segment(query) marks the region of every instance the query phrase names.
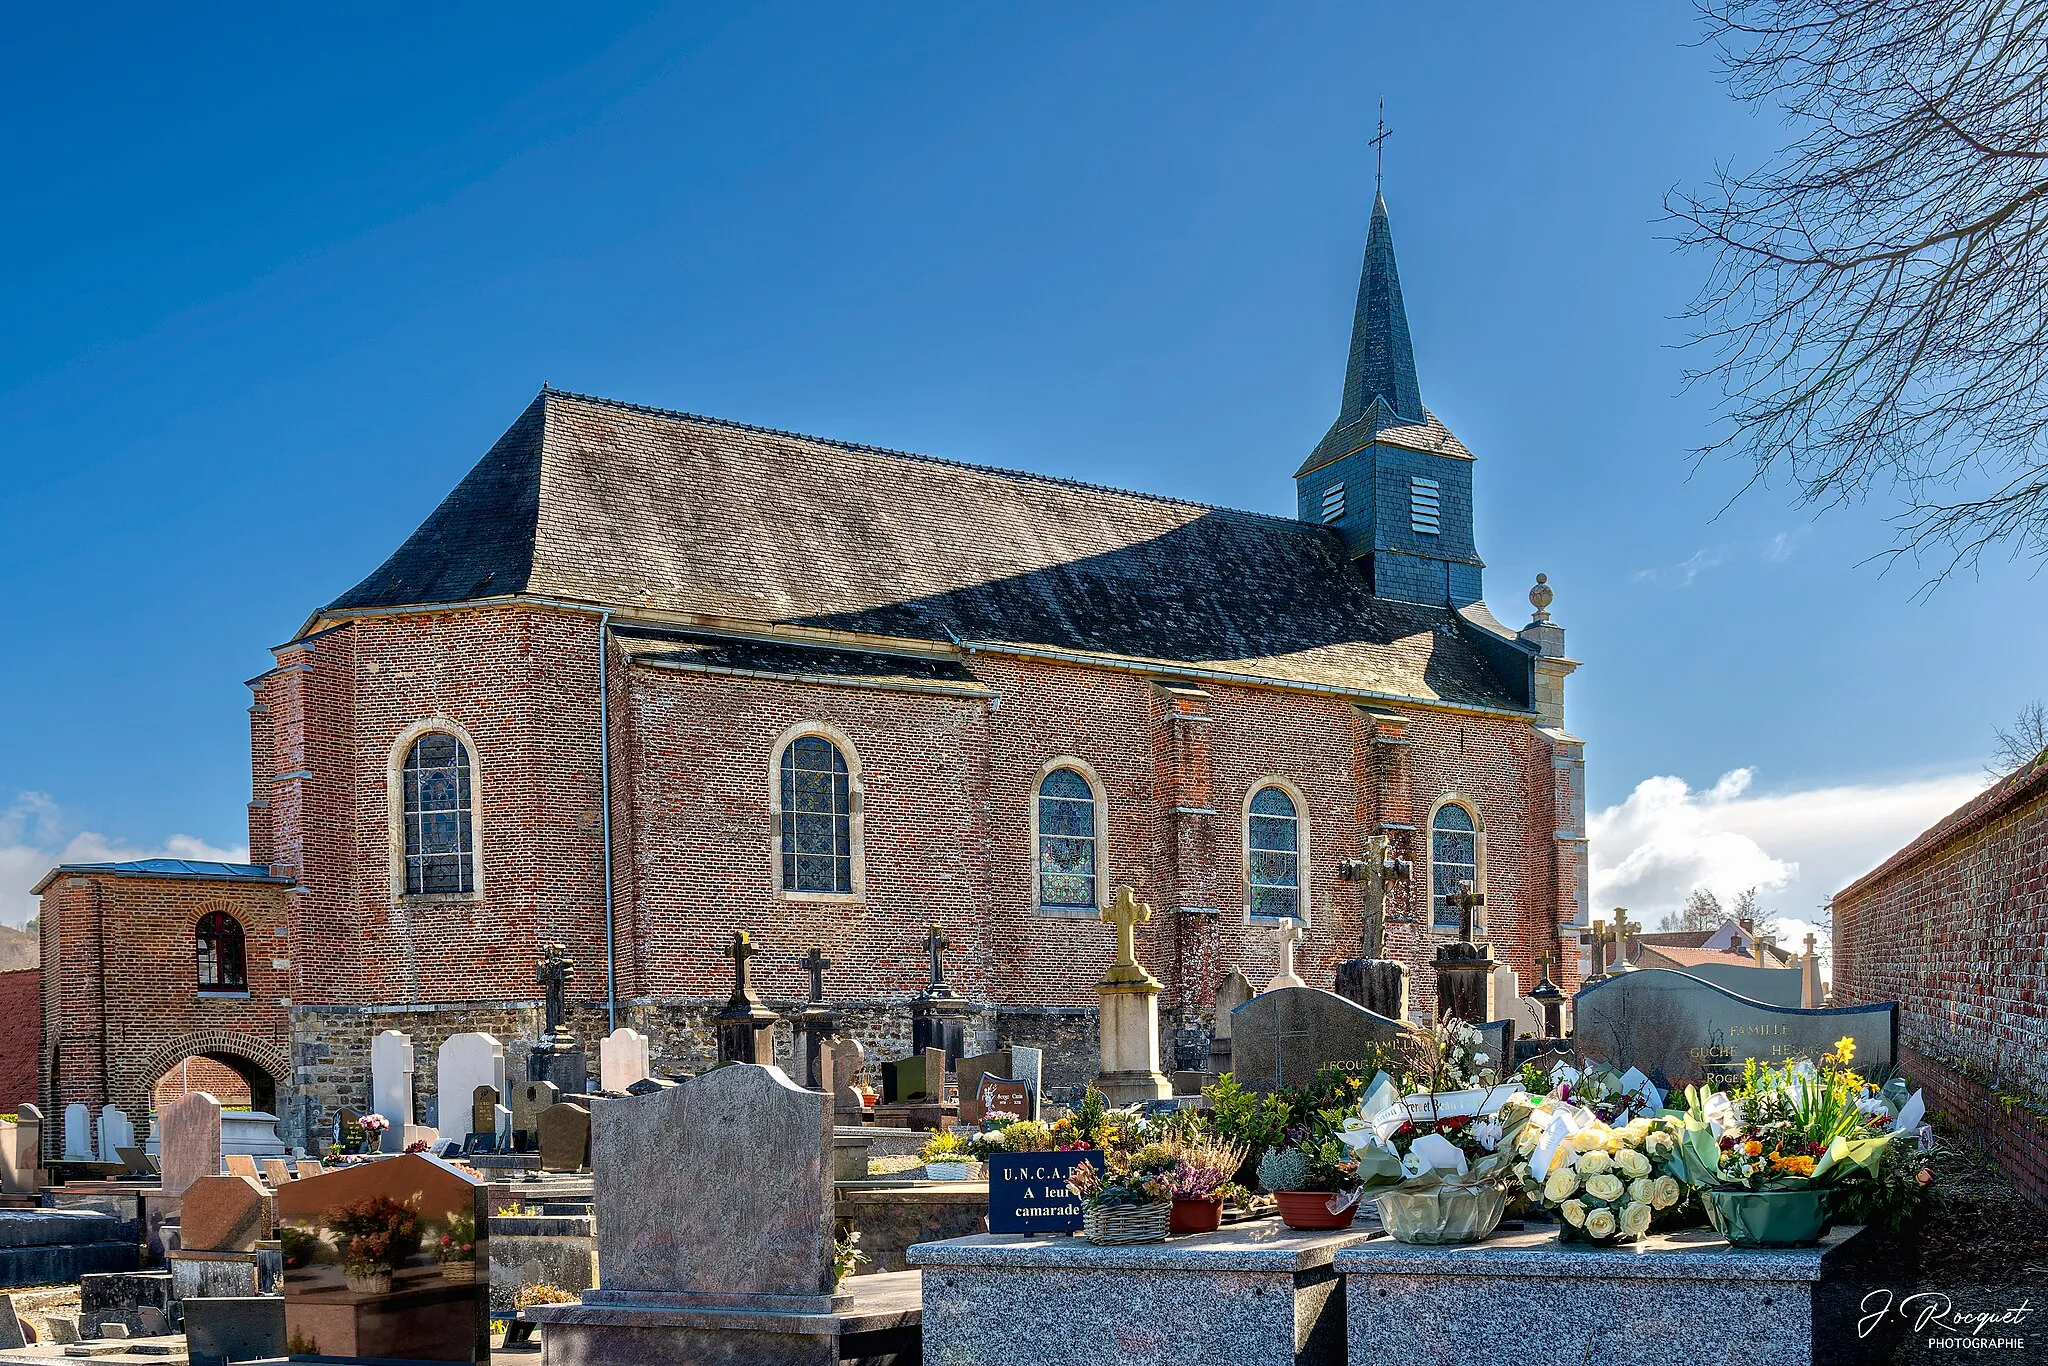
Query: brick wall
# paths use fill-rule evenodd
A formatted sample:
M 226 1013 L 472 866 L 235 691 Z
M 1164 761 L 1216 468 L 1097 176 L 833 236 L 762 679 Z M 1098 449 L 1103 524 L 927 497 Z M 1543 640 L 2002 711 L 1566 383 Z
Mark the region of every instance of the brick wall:
M 29 968 L 0 974 L 0 1111 L 12 1112 L 24 1104 L 40 1104 L 38 1076 L 43 1033 L 41 969 Z
M 2041 1155 L 2048 1122 L 2048 764 L 2035 764 L 1967 803 L 1889 861 L 1833 898 L 1833 995 L 1837 1005 L 1893 1000 L 1901 1004 L 1901 1039 L 1916 1081 L 1927 1087 L 1966 1135 L 2000 1160 L 2034 1202 L 2048 1205 Z
M 1215 684 L 1168 686 L 1125 672 L 984 652 L 962 658 L 992 698 L 685 672 L 630 660 L 610 653 L 615 894 L 622 1017 L 656 1036 L 676 1072 L 710 1060 L 708 1017 L 731 990 L 730 931 L 755 934 L 755 985 L 770 1000 L 798 1001 L 808 985 L 797 960 L 815 943 L 834 961 L 826 988 L 888 1057 L 908 1049 L 907 1001 L 927 985 L 924 930 L 937 922 L 949 937 L 948 979 L 978 1005 L 977 1045 L 1048 1038 L 1050 1075 L 1085 1080 L 1096 985 L 1114 950 L 1108 925 L 1039 913 L 1031 832 L 1036 782 L 1050 761 L 1073 759 L 1095 776 L 1107 811 L 1099 848 L 1103 895 L 1128 882 L 1156 911 L 1137 936 L 1141 958 L 1164 983 L 1162 1039 L 1200 1034 L 1217 985 L 1232 966 L 1260 984 L 1275 970 L 1271 929 L 1245 923 L 1244 810 L 1254 788 L 1278 780 L 1301 795 L 1311 925 L 1297 960 L 1308 981 L 1328 986 L 1336 962 L 1361 951 L 1361 889 L 1337 873 L 1381 824 L 1419 827 L 1396 841 L 1425 877 L 1423 821 L 1446 794 L 1467 802 L 1486 831 L 1488 922 L 1496 949 L 1529 983 L 1579 878 L 1558 863 L 1557 814 L 1573 805 L 1552 745 L 1527 719 Z M 572 611 L 509 607 L 358 619 L 279 649 L 277 667 L 256 681 L 251 720 L 251 846 L 299 882 L 290 888 L 85 876 L 60 878 L 44 897 L 46 1097 L 140 1109 L 156 1079 L 182 1056 L 213 1053 L 275 1080 L 293 1125 L 368 1097 L 368 1040 L 385 1027 L 414 1033 L 423 1095 L 431 1095 L 431 1051 L 450 1033 L 483 1028 L 520 1047 L 539 1030 L 533 969 L 543 943 L 562 942 L 578 966 L 570 997 L 593 1060 L 606 984 L 596 618 Z M 771 772 L 780 737 L 807 724 L 838 736 L 858 771 L 865 891 L 858 900 L 791 900 L 776 890 Z M 468 737 L 482 874 L 473 896 L 394 896 L 391 771 L 409 733 L 428 721 Z M 190 934 L 198 912 L 218 902 L 245 923 L 253 991 L 244 1002 L 194 999 Z M 1434 1009 L 1426 896 L 1421 880 L 1390 895 L 1387 952 L 1410 963 L 1417 1014 Z

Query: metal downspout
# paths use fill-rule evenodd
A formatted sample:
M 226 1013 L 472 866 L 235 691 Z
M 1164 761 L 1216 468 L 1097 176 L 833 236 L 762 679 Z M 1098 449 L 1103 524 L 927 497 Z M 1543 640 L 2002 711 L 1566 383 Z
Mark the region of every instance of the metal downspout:
M 607 999 L 606 1004 L 608 1033 L 617 1029 L 616 957 L 611 780 L 609 757 L 609 714 L 608 649 L 610 610 L 600 615 L 599 650 L 600 773 L 604 909 L 606 916 L 605 934 Z

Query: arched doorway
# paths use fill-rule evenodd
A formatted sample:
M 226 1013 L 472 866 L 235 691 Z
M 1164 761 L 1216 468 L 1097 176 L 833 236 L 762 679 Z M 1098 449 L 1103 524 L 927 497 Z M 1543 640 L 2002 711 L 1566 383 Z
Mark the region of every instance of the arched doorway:
M 203 1091 L 212 1094 L 225 1108 L 243 1108 L 274 1113 L 276 1083 L 264 1070 L 247 1060 L 230 1055 L 195 1054 L 180 1060 L 152 1083 L 151 1108 L 159 1112 L 190 1093 Z

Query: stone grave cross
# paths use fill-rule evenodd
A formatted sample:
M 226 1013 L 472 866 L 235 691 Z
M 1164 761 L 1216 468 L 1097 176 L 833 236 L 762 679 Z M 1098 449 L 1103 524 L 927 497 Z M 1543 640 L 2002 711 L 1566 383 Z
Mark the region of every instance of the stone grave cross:
M 1110 983 L 1144 983 L 1154 980 L 1135 957 L 1135 927 L 1151 920 L 1154 911 L 1149 904 L 1139 902 L 1132 888 L 1125 886 L 1120 888 L 1112 903 L 1101 912 L 1101 919 L 1115 927 L 1117 935 L 1116 957 L 1105 976 Z
M 1303 936 L 1303 925 L 1301 921 L 1288 917 L 1275 926 L 1277 965 L 1276 974 L 1266 987 L 1267 992 L 1286 987 L 1302 987 L 1307 985 L 1297 973 L 1294 959 L 1297 946 Z
M 1555 1039 L 1561 1037 L 1563 992 L 1551 979 L 1551 968 L 1559 963 L 1555 952 L 1547 951 L 1540 959 L 1541 979 L 1536 987 L 1531 990 L 1527 999 L 1536 1002 L 1542 1011 L 1545 1039 Z
M 1614 967 L 1618 970 L 1629 969 L 1627 938 L 1643 930 L 1642 925 L 1631 922 L 1627 908 L 1615 908 L 1613 921 L 1609 931 L 1614 949 Z
M 832 962 L 824 957 L 818 946 L 813 946 L 800 963 L 808 972 L 811 978 L 809 1004 L 823 1004 L 823 973 L 833 966 Z
M 952 946 L 939 925 L 935 923 L 929 927 L 925 942 L 925 946 L 929 955 L 931 980 L 928 994 L 945 994 L 946 986 L 943 974 L 942 951 Z
M 552 1037 L 561 1032 L 566 1016 L 566 995 L 568 982 L 574 975 L 574 963 L 566 957 L 564 945 L 558 943 L 545 946 L 543 959 L 536 968 L 536 983 L 545 989 L 545 1018 L 544 1035 Z
M 1589 984 L 1606 979 L 1606 952 L 1607 946 L 1615 940 L 1604 919 L 1592 920 L 1589 941 L 1591 952 L 1591 971 L 1584 984 Z
M 1457 909 L 1459 913 L 1459 943 L 1469 944 L 1475 943 L 1475 912 L 1486 904 L 1484 894 L 1477 891 L 1473 882 L 1467 880 L 1459 882 L 1457 892 L 1445 895 L 1446 904 Z
M 734 1003 L 752 1002 L 754 995 L 750 982 L 749 961 L 760 952 L 753 944 L 749 932 L 735 929 L 732 942 L 725 955 L 733 959 L 735 967 L 735 986 L 732 999 Z

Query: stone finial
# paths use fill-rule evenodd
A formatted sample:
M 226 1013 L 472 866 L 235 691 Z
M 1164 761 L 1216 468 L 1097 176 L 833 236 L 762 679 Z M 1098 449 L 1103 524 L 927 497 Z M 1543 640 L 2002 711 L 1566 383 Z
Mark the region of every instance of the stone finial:
M 1554 600 L 1554 591 L 1548 586 L 1547 575 L 1539 572 L 1534 585 L 1528 593 L 1528 599 L 1534 609 L 1532 624 L 1549 622 L 1548 608 Z

